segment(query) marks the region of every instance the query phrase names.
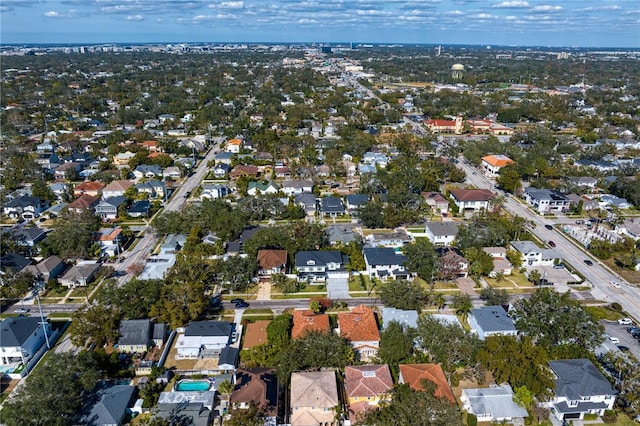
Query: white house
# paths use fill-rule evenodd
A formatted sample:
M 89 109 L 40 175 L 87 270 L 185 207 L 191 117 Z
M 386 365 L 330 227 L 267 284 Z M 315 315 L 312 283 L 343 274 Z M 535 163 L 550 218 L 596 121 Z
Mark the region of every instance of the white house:
M 454 222 L 427 222 L 425 229 L 426 236 L 434 246 L 451 246 L 456 237 L 458 230 L 458 225 Z
M 496 335 L 506 335 L 517 336 L 517 330 L 512 319 L 508 316 L 506 310 L 501 306 L 485 306 L 476 309 L 472 309 L 469 318 L 469 324 L 472 330 L 477 333 L 478 337 L 482 340 L 489 336 Z
M 329 251 L 300 251 L 295 254 L 295 267 L 299 281 L 324 281 L 329 277 L 348 277 L 348 273 L 344 268 L 347 261 L 346 257 L 336 250 Z
M 511 241 L 511 247 L 520 253 L 523 261 L 523 266 L 552 266 L 555 262 L 555 260 L 561 258 L 555 250 L 551 249 L 544 249 L 537 246 L 531 241 L 526 240 L 524 241 Z
M 193 359 L 198 358 L 202 350 L 210 350 L 220 352 L 222 349 L 230 344 L 232 333 L 234 329 L 234 324 L 224 321 L 194 321 L 189 323 L 182 334 L 179 334 L 176 345 L 177 352 L 176 359 Z
M 478 212 L 484 210 L 488 210 L 490 205 L 491 200 L 495 197 L 495 194 L 489 190 L 485 189 L 462 189 L 458 190 L 451 190 L 450 194 L 460 213 L 470 210 L 474 212 Z
M 540 214 L 555 213 L 560 213 L 568 211 L 570 207 L 571 201 L 567 196 L 555 190 L 543 189 L 538 189 L 529 187 L 525 189 L 524 194 L 525 201 L 534 208 L 534 210 Z
M 5 366 L 13 366 L 17 367 L 20 363 L 27 365 L 46 342 L 43 328 L 38 317 L 29 317 L 19 316 L 17 317 L 7 318 L 0 322 L 0 365 Z M 49 336 L 51 333 L 51 329 L 49 323 L 45 322 L 45 327 Z
M 393 248 L 364 248 L 363 253 L 365 261 L 367 274 L 371 279 L 375 278 L 384 279 L 411 279 L 412 275 L 406 270 L 404 265 L 407 260 L 406 256 L 396 253 Z
M 514 420 L 518 419 L 522 420 L 528 416 L 527 410 L 516 403 L 513 399 L 514 394 L 510 384 L 504 384 L 499 386 L 492 386 L 488 388 L 481 388 L 463 389 L 460 397 L 464 410 L 475 415 L 480 422 L 515 423 Z M 519 424 L 524 424 L 521 420 Z
M 201 200 L 208 199 L 213 199 L 222 198 L 230 194 L 231 194 L 231 190 L 228 186 L 220 184 L 203 184 L 201 193 L 200 198 Z
M 313 189 L 313 182 L 304 180 L 287 180 L 282 183 L 282 192 L 289 196 L 304 193 L 311 193 Z

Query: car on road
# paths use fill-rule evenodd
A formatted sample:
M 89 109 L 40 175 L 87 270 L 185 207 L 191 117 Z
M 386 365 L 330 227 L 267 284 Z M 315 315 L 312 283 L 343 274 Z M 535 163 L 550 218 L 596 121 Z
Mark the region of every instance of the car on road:
M 629 351 L 629 348 L 627 346 L 619 345 L 617 346 L 620 351 L 627 352 Z
M 586 259 L 585 258 L 584 263 L 589 266 L 593 266 L 593 262 L 590 260 Z
M 243 301 L 243 302 L 236 303 L 235 306 L 237 308 L 245 308 L 249 307 L 249 305 L 248 303 Z
M 631 319 L 629 318 L 621 318 L 616 322 L 621 325 L 631 325 L 633 323 Z
M 240 303 L 244 302 L 244 299 L 240 298 L 233 298 L 235 299 L 231 299 L 230 302 L 234 304 Z
M 553 248 L 557 247 L 556 246 L 556 244 L 552 241 L 548 241 L 548 245 Z
M 547 224 L 545 225 L 544 225 L 546 229 L 551 230 L 553 230 L 553 226 L 551 225 Z
M 15 310 L 15 313 L 20 314 L 25 314 L 30 312 L 30 309 L 26 308 L 19 308 Z
M 619 288 L 621 287 L 620 283 L 619 283 L 615 281 L 610 281 L 611 285 L 615 287 L 615 288 Z

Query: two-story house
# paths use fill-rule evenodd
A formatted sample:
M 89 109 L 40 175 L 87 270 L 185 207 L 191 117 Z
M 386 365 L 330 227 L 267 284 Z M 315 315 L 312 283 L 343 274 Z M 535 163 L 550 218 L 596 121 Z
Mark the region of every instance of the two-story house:
M 119 227 L 103 228 L 98 230 L 94 236 L 94 241 L 99 245 L 103 256 L 113 257 L 119 254 L 122 241 L 121 234 L 123 229 Z
M 133 172 L 132 172 L 136 179 L 147 178 L 153 178 L 162 176 L 162 168 L 158 165 L 154 165 L 140 164 L 135 168 Z
M 517 336 L 517 330 L 512 319 L 508 316 L 506 310 L 501 306 L 486 306 L 472 309 L 469 318 L 469 324 L 471 328 L 478 336 L 482 340 L 489 336 L 496 335 L 504 335 Z
M 348 260 L 343 254 L 335 249 L 330 251 L 301 251 L 295 254 L 295 267 L 297 275 L 299 281 L 318 282 L 323 282 L 330 277 L 348 277 L 348 273 L 344 268 Z
M 326 371 L 304 372 L 295 372 L 291 374 L 290 394 L 291 426 L 309 426 L 313 425 L 336 426 L 340 424 L 335 415 L 335 410 L 340 404 L 335 371 L 331 370 Z
M 237 369 L 235 375 L 236 381 L 230 401 L 233 408 L 242 409 L 249 409 L 253 403 L 262 408 L 266 424 L 276 424 L 277 411 L 278 405 L 278 392 L 277 379 L 273 369 L 267 368 L 255 368 L 251 369 Z
M 390 279 L 394 280 L 399 279 L 413 279 L 412 274 L 407 271 L 404 266 L 407 261 L 406 256 L 399 254 L 392 248 L 364 248 L 363 253 L 365 261 L 367 274 L 371 279 L 376 278 L 385 280 Z
M 346 196 L 346 208 L 349 214 L 353 216 L 357 216 L 359 209 L 367 205 L 369 201 L 369 197 L 364 194 L 351 194 Z
M 17 316 L 19 317 L 6 318 L 0 322 L 0 365 L 5 366 L 17 366 L 21 363 L 27 366 L 29 363 L 46 342 L 45 335 L 45 329 L 48 337 L 51 333 L 51 329 L 49 323 L 45 321 L 44 329 L 39 317 L 33 317 Z
M 370 307 L 364 305 L 360 305 L 347 312 L 340 312 L 338 315 L 338 326 L 340 336 L 348 340 L 358 355 L 361 361 L 367 361 L 374 358 L 378 353 L 380 342 L 380 336 L 374 312 Z
M 540 189 L 529 187 L 524 190 L 524 198 L 527 203 L 532 206 L 535 211 L 540 214 L 544 214 L 563 213 L 569 210 L 571 201 L 566 195 L 559 192 L 559 191 L 547 189 Z
M 523 261 L 523 266 L 550 266 L 554 264 L 556 259 L 561 259 L 560 255 L 554 250 L 541 248 L 531 241 L 526 240 L 524 241 L 512 241 L 511 246 L 513 249 L 519 252 Z
M 74 197 L 79 197 L 85 194 L 91 195 L 92 196 L 99 197 L 102 195 L 102 191 L 105 186 L 102 182 L 94 181 L 86 181 L 82 183 L 75 186 L 73 191 Z
M 225 321 L 192 321 L 185 328 L 183 333 L 179 334 L 176 345 L 177 350 L 176 359 L 193 359 L 198 358 L 202 350 L 215 351 L 219 352 L 231 343 L 232 334 L 235 329 L 235 324 Z
M 287 250 L 271 249 L 260 249 L 257 254 L 257 258 L 259 266 L 258 274 L 261 278 L 268 279 L 270 278 L 272 274 L 285 273 L 287 264 Z
M 118 208 L 122 205 L 126 203 L 126 198 L 123 196 L 114 196 L 101 200 L 95 207 L 95 215 L 98 216 L 104 220 L 115 220 L 118 216 Z
M 166 183 L 162 181 L 152 179 L 145 182 L 139 183 L 135 185 L 136 190 L 140 193 L 145 193 L 149 194 L 149 198 L 154 199 L 163 199 L 166 197 L 167 193 Z
M 312 193 L 313 189 L 313 182 L 305 180 L 285 180 L 282 184 L 282 192 L 288 196 L 291 196 L 304 193 Z
M 22 218 L 28 220 L 39 217 L 40 213 L 46 208 L 46 204 L 38 197 L 27 196 L 25 195 L 8 201 L 3 207 L 3 213 L 10 218 Z
M 492 191 L 485 189 L 462 189 L 458 190 L 451 190 L 450 194 L 460 213 L 463 213 L 467 211 L 478 212 L 488 210 L 491 202 L 495 195 Z
M 481 161 L 481 165 L 486 175 L 493 177 L 499 175 L 501 169 L 509 165 L 514 163 L 514 161 L 508 157 L 504 155 L 499 154 L 497 155 L 489 155 L 482 157 Z
M 425 202 L 431 209 L 435 214 L 440 214 L 444 216 L 448 215 L 449 206 L 449 202 L 446 197 L 442 194 L 438 192 L 424 192 L 420 195 L 422 195 Z
M 451 246 L 455 239 L 458 232 L 458 225 L 454 222 L 427 222 L 425 229 L 426 236 L 434 246 Z
M 387 400 L 389 391 L 393 388 L 393 380 L 388 365 L 384 364 L 382 365 L 372 365 L 350 366 L 345 367 L 345 384 L 347 400 L 349 408 L 350 419 L 354 425 L 358 418 L 363 412 L 375 409 L 379 406 L 380 402 Z
M 455 398 L 440 364 L 430 363 L 423 363 L 421 364 L 399 364 L 399 372 L 398 383 L 403 384 L 408 384 L 413 390 L 420 391 L 424 391 L 423 381 L 427 381 L 433 383 L 435 387 L 434 395 L 441 398 L 445 398 L 453 404 L 455 404 Z
M 301 310 L 297 309 L 292 312 L 292 323 L 291 338 L 296 339 L 303 338 L 307 334 L 311 332 L 327 333 L 331 332 L 330 324 L 328 315 L 323 313 L 316 313 L 310 310 Z
M 133 186 L 133 182 L 126 180 L 117 180 L 112 182 L 102 189 L 102 199 L 106 199 L 114 197 L 124 196 L 125 192 L 132 186 Z
M 321 199 L 320 202 L 319 211 L 321 216 L 328 216 L 334 218 L 340 215 L 344 215 L 346 212 L 346 210 L 342 200 L 340 198 L 332 196 L 328 196 Z

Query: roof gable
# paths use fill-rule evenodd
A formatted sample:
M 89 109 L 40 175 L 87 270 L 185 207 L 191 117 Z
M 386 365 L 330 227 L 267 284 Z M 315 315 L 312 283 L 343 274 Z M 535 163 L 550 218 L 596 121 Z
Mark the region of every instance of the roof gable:
M 373 397 L 378 396 L 390 390 L 393 386 L 393 382 L 388 365 L 382 365 L 347 366 L 345 369 L 345 383 L 348 397 Z
M 436 389 L 434 395 L 438 397 L 443 397 L 452 402 L 456 402 L 454 396 L 450 388 L 441 366 L 439 364 L 429 363 L 423 364 L 403 364 L 399 365 L 400 371 L 400 376 L 403 382 L 408 384 L 412 389 L 420 391 L 424 390 L 421 382 L 424 380 L 430 381 L 436 385 Z
M 340 331 L 340 335 L 350 341 L 380 341 L 380 335 L 373 310 L 369 307 L 364 305 L 354 307 L 350 312 L 340 312 L 338 315 L 338 323 Z

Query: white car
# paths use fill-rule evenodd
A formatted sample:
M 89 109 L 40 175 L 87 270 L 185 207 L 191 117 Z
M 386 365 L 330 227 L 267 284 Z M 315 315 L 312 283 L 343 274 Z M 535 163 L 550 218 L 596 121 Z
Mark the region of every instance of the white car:
M 615 287 L 616 288 L 620 288 L 621 286 L 619 285 L 621 284 L 615 281 L 610 281 L 611 285 Z
M 618 320 L 618 324 L 623 325 L 631 325 L 633 323 L 631 319 L 629 318 L 622 318 Z
M 609 336 L 609 340 L 614 344 L 619 344 L 620 342 L 619 338 L 611 336 Z

